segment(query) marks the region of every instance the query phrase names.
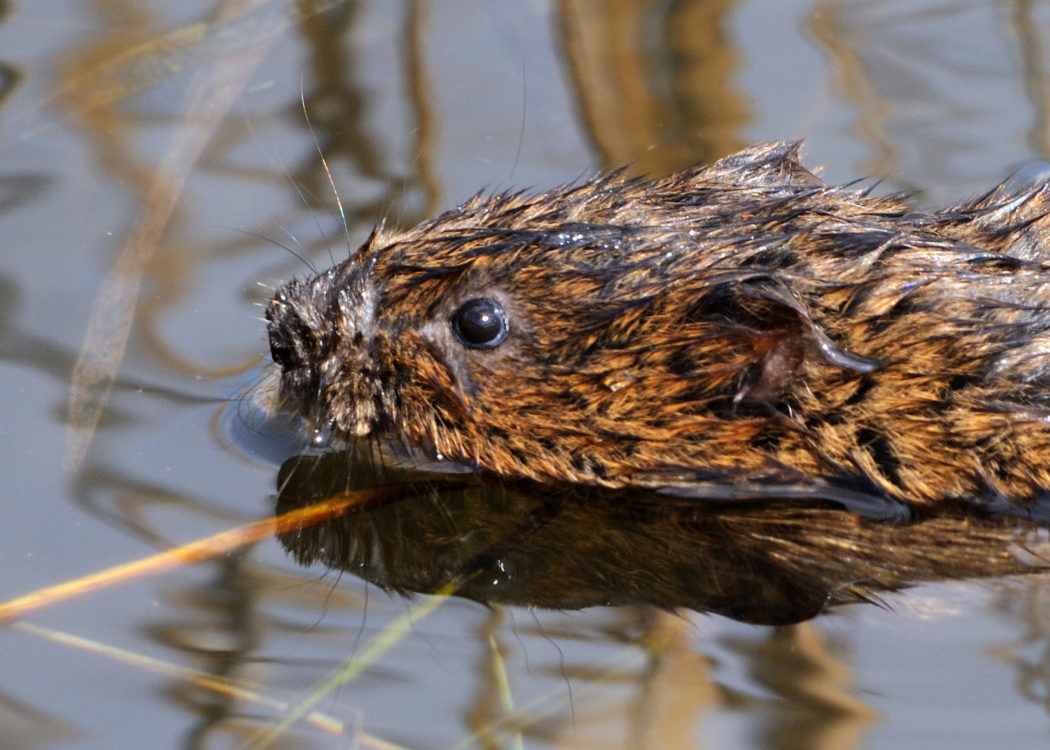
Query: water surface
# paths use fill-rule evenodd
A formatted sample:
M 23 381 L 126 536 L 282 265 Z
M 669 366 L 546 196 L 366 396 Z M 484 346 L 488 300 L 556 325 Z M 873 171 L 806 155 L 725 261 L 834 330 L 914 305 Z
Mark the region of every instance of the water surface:
M 280 281 L 341 256 L 379 220 L 411 224 L 482 189 L 545 187 L 614 165 L 654 174 L 719 156 L 753 141 L 805 137 L 804 157 L 830 182 L 873 176 L 928 203 L 962 199 L 988 187 L 1025 162 L 1048 158 L 1050 5 L 1034 2 L 727 2 L 567 0 L 546 2 L 145 2 L 50 0 L 4 6 L 0 24 L 0 354 L 2 474 L 6 492 L 0 601 L 272 514 L 284 438 L 244 440 L 222 415 L 262 376 L 266 343 L 259 305 Z M 323 697 L 314 717 L 279 732 L 283 747 L 371 747 L 515 747 L 509 715 L 527 747 L 1039 747 L 1050 733 L 1046 582 L 1037 577 L 927 584 L 783 629 L 746 624 L 718 616 L 631 606 L 562 611 L 449 599 L 425 616 L 355 681 Z M 247 747 L 391 625 L 431 599 L 388 594 L 352 575 L 299 566 L 270 538 L 217 559 L 91 593 L 30 614 L 1 632 L 0 731 L 4 747 Z M 188 670 L 231 680 L 251 693 L 223 693 Z M 319 153 L 324 154 L 347 213 L 345 234 Z M 48 640 L 39 628 L 54 629 L 93 643 Z

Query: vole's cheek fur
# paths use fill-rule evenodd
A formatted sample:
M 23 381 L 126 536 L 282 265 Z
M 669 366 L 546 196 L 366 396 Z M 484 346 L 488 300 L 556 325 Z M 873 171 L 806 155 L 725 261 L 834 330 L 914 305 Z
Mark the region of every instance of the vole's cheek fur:
M 480 196 L 420 226 L 401 232 L 376 231 L 353 256 L 312 280 L 286 285 L 267 309 L 272 355 L 281 368 L 284 406 L 345 436 L 387 433 L 423 449 L 500 476 L 654 489 L 699 498 L 818 497 L 868 509 L 880 502 L 978 502 L 1032 510 L 1050 491 L 1050 296 L 1049 190 L 997 188 L 973 202 L 936 211 L 916 212 L 895 197 L 874 197 L 862 190 L 826 186 L 798 162 L 795 143 L 757 146 L 712 165 L 645 182 L 609 175 L 536 195 Z M 489 346 L 466 346 L 450 323 L 460 304 L 479 298 L 496 301 L 506 315 L 507 334 Z

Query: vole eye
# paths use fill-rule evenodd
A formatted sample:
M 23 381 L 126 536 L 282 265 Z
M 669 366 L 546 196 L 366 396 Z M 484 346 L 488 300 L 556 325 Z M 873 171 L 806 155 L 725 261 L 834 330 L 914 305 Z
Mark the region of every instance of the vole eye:
M 504 340 L 508 332 L 508 323 L 502 307 L 494 300 L 483 298 L 474 298 L 463 303 L 451 317 L 452 330 L 458 340 L 468 348 L 484 349 L 496 347 Z

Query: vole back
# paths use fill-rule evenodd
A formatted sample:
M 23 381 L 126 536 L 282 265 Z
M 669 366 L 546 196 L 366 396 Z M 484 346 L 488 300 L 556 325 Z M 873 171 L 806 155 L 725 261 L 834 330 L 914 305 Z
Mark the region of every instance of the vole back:
M 796 143 L 757 146 L 708 166 L 645 182 L 609 175 L 535 195 L 482 196 L 406 232 L 377 230 L 353 256 L 307 282 L 292 281 L 278 292 L 267 310 L 272 356 L 281 369 L 282 405 L 339 437 L 386 436 L 429 454 L 508 478 L 639 488 L 699 498 L 793 497 L 830 500 L 878 517 L 937 502 L 967 503 L 1037 514 L 1050 482 L 1050 268 L 1046 267 L 1047 186 L 1015 194 L 1001 186 L 973 203 L 933 212 L 914 212 L 896 198 L 876 197 L 852 187 L 828 187 L 798 162 Z

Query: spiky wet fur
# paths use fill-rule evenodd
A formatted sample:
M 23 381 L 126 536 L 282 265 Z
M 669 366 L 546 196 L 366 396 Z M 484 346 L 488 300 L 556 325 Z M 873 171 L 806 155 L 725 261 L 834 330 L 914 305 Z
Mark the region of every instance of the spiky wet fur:
M 1001 186 L 971 204 L 919 213 L 895 197 L 876 197 L 857 187 L 828 187 L 799 163 L 796 143 L 776 143 L 754 147 L 713 164 L 650 181 L 625 179 L 617 173 L 537 194 L 482 196 L 408 231 L 376 231 L 352 257 L 313 279 L 281 288 L 267 311 L 272 349 L 282 366 L 283 405 L 339 436 L 381 434 L 499 476 L 620 487 L 643 487 L 697 498 L 793 496 L 836 500 L 866 512 L 885 505 L 955 501 L 1023 509 L 1042 500 L 1050 482 L 1050 251 L 1046 246 L 1048 199 L 1046 185 L 1018 193 Z M 504 343 L 491 350 L 465 349 L 452 335 L 449 320 L 461 302 L 474 297 L 492 297 L 504 305 L 511 332 Z

